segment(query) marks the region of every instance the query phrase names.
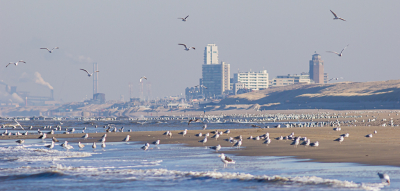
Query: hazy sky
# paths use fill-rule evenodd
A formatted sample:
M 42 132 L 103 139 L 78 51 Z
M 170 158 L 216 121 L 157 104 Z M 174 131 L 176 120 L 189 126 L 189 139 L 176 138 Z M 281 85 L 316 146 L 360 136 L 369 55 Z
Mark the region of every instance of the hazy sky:
M 151 84 L 153 97 L 161 97 L 183 93 L 185 88 L 197 85 L 201 76 L 201 66 L 203 62 L 204 47 L 211 42 L 217 44 L 219 51 L 219 60 L 231 64 L 231 75 L 238 71 L 256 71 L 267 69 L 271 79 L 277 75 L 296 74 L 308 71 L 308 64 L 314 51 L 321 54 L 326 72 L 332 77 L 342 77 L 347 81 L 355 81 L 359 82 L 398 79 L 400 54 L 400 26 L 398 21 L 400 17 L 400 1 L 259 1 L 212 0 L 192 1 L 98 1 L 70 1 L 12 1 L 0 1 L 0 64 L 0 79 L 10 85 L 18 86 L 18 91 L 30 91 L 31 95 L 49 96 L 48 86 L 37 84 L 37 73 L 54 88 L 55 100 L 72 101 L 81 101 L 92 96 L 92 80 L 79 68 L 85 68 L 91 71 L 93 62 L 97 62 L 99 67 L 99 92 L 105 93 L 107 100 L 119 99 L 122 94 L 127 101 L 129 94 L 128 83 L 133 83 L 133 97 L 139 97 L 139 77 L 146 76 Z M 327 52 L 328 50 L 339 51 L 348 44 L 350 44 L 342 58 Z M 5 67 L 7 63 L 23 59 L 27 64 Z M 38 48 L 60 46 L 60 48 L 51 54 Z M 177 43 L 184 43 L 197 48 L 187 52 Z M 333 20 L 330 9 L 348 21 Z M 190 14 L 187 22 L 176 19 Z M 0 84 L 0 98 L 4 93 L 4 86 Z

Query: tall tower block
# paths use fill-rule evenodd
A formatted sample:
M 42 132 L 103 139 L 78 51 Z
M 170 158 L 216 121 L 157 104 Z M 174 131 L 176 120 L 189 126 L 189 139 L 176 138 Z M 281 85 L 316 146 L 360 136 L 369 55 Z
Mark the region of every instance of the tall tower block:
M 324 63 L 319 54 L 315 53 L 316 54 L 312 55 L 312 60 L 309 61 L 309 71 L 310 79 L 314 81 L 315 83 L 322 84 L 324 83 Z
M 93 63 L 93 98 L 94 100 L 94 95 L 98 93 L 98 72 L 94 72 L 97 71 L 98 71 L 98 65 L 97 63 Z

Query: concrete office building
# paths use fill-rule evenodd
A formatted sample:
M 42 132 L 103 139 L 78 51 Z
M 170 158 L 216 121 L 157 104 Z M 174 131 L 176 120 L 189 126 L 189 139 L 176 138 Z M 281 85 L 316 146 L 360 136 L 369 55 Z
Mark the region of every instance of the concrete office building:
M 226 62 L 221 62 L 221 64 L 218 64 L 218 47 L 214 44 L 209 44 L 205 47 L 204 56 L 204 63 L 202 66 L 202 79 L 200 80 L 201 84 L 208 88 L 202 88 L 202 92 L 206 98 L 215 97 L 223 94 L 225 91 L 230 89 L 230 65 L 225 63 Z
M 300 83 L 307 84 L 311 83 L 311 81 L 308 73 L 301 73 L 300 75 L 296 74 L 291 75 L 291 74 L 286 75 L 278 76 L 270 81 L 270 86 L 284 86 L 289 85 L 296 84 Z
M 244 84 L 246 88 L 253 90 L 267 89 L 269 85 L 268 76 L 267 70 L 263 70 L 259 72 L 239 72 L 234 74 L 234 83 L 242 83 Z
M 322 60 L 320 55 L 316 53 L 313 55 L 312 56 L 312 60 L 309 61 L 309 71 L 310 79 L 314 81 L 315 83 L 322 84 L 324 83 L 324 65 L 323 60 Z

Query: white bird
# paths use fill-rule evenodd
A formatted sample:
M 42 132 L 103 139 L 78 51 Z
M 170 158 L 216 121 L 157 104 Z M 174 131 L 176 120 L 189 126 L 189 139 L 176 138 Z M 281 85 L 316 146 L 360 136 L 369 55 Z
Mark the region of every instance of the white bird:
M 317 147 L 319 146 L 319 142 L 317 140 L 315 143 L 311 143 L 310 146 Z
M 46 134 L 44 134 L 39 137 L 39 138 L 43 140 L 46 138 Z
M 377 131 L 375 129 L 374 134 L 377 134 Z
M 19 65 L 17 64 L 21 62 L 22 63 L 27 63 L 25 61 L 21 60 L 17 62 L 10 62 L 5 66 L 8 67 L 8 65 L 13 64 L 16 66 Z
M 53 140 L 52 143 L 49 145 L 44 146 L 48 148 L 50 149 L 54 148 L 55 142 Z
M 106 147 L 105 141 L 104 143 L 103 141 L 101 147 L 104 148 Z
M 145 145 L 140 148 L 144 150 L 146 150 L 144 151 L 148 150 L 149 146 L 149 143 L 146 143 Z
M 185 18 L 177 18 L 180 19 L 185 22 L 186 22 L 186 21 L 189 16 L 188 14 Z
M 388 174 L 384 173 L 377 173 L 379 177 L 382 181 L 382 182 L 386 182 L 386 183 L 390 184 L 390 178 Z
M 17 140 L 16 142 L 20 144 L 23 144 L 24 142 L 24 140 Z
M 241 148 L 240 147 L 242 144 L 242 140 L 240 139 L 239 141 L 234 144 L 234 146 L 237 146 L 237 148 Z
M 338 17 L 336 13 L 335 13 L 331 10 L 330 9 L 331 12 L 334 16 L 333 20 L 334 19 L 335 20 L 339 19 L 343 21 L 347 21 L 346 20 L 340 17 Z
M 159 145 L 160 144 L 160 140 L 158 140 L 152 143 L 155 145 Z
M 203 130 L 205 130 L 207 128 L 207 124 L 206 124 L 203 126 Z
M 82 148 L 86 146 L 83 144 L 80 143 L 82 142 L 78 142 L 79 149 L 80 148 Z
M 93 73 L 89 73 L 86 69 L 81 69 L 79 70 L 85 71 L 88 75 L 88 77 L 90 77 L 94 74 Z M 96 71 L 94 73 L 98 72 L 100 71 Z
M 344 140 L 344 138 L 345 137 L 341 136 L 340 137 L 338 140 L 341 145 L 341 142 L 345 141 Z
M 130 139 L 130 135 L 127 135 L 123 141 L 128 142 Z
M 200 133 L 196 135 L 199 137 L 202 137 L 203 135 L 204 134 Z
M 99 141 L 104 142 L 106 141 L 106 137 L 104 137 Z
M 345 46 L 347 47 L 344 47 L 340 53 L 338 53 L 334 51 L 327 51 L 328 53 L 332 53 L 337 54 L 340 58 L 342 56 L 343 52 L 349 45 Z
M 187 129 L 186 129 L 182 132 L 181 132 L 184 137 L 187 133 Z
M 221 149 L 221 145 L 217 145 L 217 146 L 208 147 L 211 149 L 215 150 L 217 152 Z
M 202 142 L 203 144 L 204 145 L 207 141 L 207 136 L 202 140 L 198 142 Z
M 267 144 L 267 146 L 271 143 L 271 139 L 267 139 L 264 143 L 265 144 Z
M 82 138 L 87 139 L 89 136 L 87 132 Z
M 218 133 L 216 134 L 211 138 L 215 138 L 217 140 L 218 139 L 220 135 Z
M 195 50 L 195 47 L 187 47 L 187 45 L 185 44 L 179 44 L 177 45 L 181 45 L 185 47 L 184 51 L 185 50 L 188 51 L 191 49 Z
M 140 78 L 140 82 L 142 82 L 143 79 L 147 79 L 146 80 L 148 79 L 144 76 Z
M 222 154 L 218 156 L 220 157 L 222 162 L 224 163 L 224 167 L 227 167 L 227 164 L 231 163 L 234 164 L 235 162 L 235 161 L 228 157 L 223 154 L 225 153 L 220 153 Z
M 369 134 L 365 136 L 369 138 L 373 136 L 372 134 Z
M 51 49 L 45 48 L 39 48 L 41 49 L 45 49 L 50 53 L 52 53 L 54 49 L 59 49 L 59 47 L 54 47 L 54 48 L 50 50 Z
M 231 133 L 230 132 L 230 130 L 228 129 L 224 132 L 227 134 Z
M 54 137 L 52 137 L 52 141 L 55 142 L 60 142 Z
M 97 149 L 95 148 L 97 147 L 95 141 L 92 146 L 93 149 Z

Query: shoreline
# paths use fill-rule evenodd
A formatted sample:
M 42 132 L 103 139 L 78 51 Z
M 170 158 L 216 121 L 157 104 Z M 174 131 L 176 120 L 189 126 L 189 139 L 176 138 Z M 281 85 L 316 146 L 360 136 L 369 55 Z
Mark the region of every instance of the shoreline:
M 343 162 L 350 163 L 356 163 L 368 165 L 379 165 L 400 166 L 399 153 L 400 141 L 397 137 L 400 133 L 400 128 L 393 127 L 371 126 L 343 126 L 341 131 L 334 131 L 332 127 L 280 128 L 276 128 L 262 129 L 258 128 L 248 129 L 232 129 L 230 134 L 224 134 L 217 140 L 211 138 L 215 133 L 209 133 L 208 142 L 204 144 L 199 142 L 203 137 L 194 136 L 200 132 L 204 134 L 208 132 L 212 132 L 215 130 L 188 130 L 187 135 L 183 136 L 178 133 L 183 131 L 171 131 L 173 135 L 172 138 L 165 136 L 163 131 L 147 131 L 107 133 L 107 142 L 121 142 L 127 135 L 131 135 L 131 142 L 151 143 L 157 140 L 161 141 L 160 145 L 165 144 L 182 144 L 191 147 L 215 146 L 219 144 L 223 147 L 232 147 L 232 144 L 225 140 L 230 137 L 243 136 L 243 143 L 241 149 L 232 149 L 228 151 L 224 151 L 225 154 L 232 154 L 242 156 L 283 156 L 294 157 L 298 159 L 308 159 L 313 162 L 339 163 Z M 45 142 L 50 143 L 51 137 L 71 139 L 69 142 L 74 143 L 80 142 L 85 143 L 91 143 L 95 142 L 100 145 L 99 139 L 106 133 L 89 133 L 89 138 L 86 140 L 82 139 L 83 133 L 76 133 L 72 134 L 48 134 Z M 292 140 L 275 140 L 276 137 L 289 135 L 293 132 L 298 136 L 310 138 L 312 142 L 319 141 L 320 147 L 308 147 L 300 145 L 296 148 L 291 145 Z M 264 140 L 251 140 L 247 139 L 250 135 L 254 137 L 266 133 L 270 133 L 271 142 L 268 146 L 263 144 Z M 19 139 L 37 139 L 40 135 L 34 134 L 23 136 L 1 136 L 0 140 Z M 341 136 L 339 135 L 347 133 L 351 135 L 341 143 L 333 141 Z M 365 137 L 366 134 L 373 134 L 372 138 Z M 373 133 L 377 129 L 377 134 Z

